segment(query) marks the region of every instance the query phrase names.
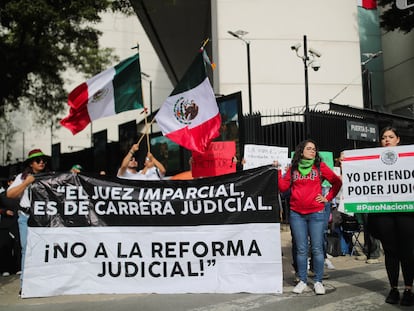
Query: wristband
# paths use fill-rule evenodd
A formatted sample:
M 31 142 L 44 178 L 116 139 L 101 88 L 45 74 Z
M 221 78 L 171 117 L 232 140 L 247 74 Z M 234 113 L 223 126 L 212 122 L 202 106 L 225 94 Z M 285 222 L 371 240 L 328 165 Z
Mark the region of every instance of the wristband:
M 131 150 L 128 152 L 132 155 L 134 155 L 134 152 Z

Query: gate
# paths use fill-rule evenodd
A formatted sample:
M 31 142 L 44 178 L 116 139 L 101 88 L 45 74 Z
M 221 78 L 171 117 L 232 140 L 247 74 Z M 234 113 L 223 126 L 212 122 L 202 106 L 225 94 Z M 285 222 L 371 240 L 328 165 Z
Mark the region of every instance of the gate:
M 377 125 L 379 131 L 384 127 L 388 125 L 396 127 L 400 134 L 402 144 L 414 144 L 414 119 L 407 117 L 395 115 L 364 109 L 353 108 L 330 103 L 329 110 L 320 110 L 312 109 L 309 111 L 310 129 L 310 138 L 316 141 L 320 150 L 333 152 L 335 157 L 339 156 L 340 151 L 354 149 L 378 147 L 379 141 L 370 141 L 354 140 L 348 139 L 347 126 L 347 121 L 351 121 Z M 289 147 L 289 153 L 294 150 L 296 145 L 306 138 L 306 129 L 304 123 L 304 115 L 303 108 L 295 110 L 278 111 L 273 114 L 263 115 L 259 113 L 243 116 L 243 135 L 241 139 L 246 144 L 255 144 L 285 147 Z

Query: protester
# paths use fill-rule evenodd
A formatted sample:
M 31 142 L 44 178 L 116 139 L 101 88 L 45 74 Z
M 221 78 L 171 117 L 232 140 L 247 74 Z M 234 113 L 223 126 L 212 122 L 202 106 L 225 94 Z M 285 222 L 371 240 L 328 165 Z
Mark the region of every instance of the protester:
M 296 252 L 299 283 L 294 287 L 293 292 L 299 294 L 307 289 L 308 244 L 310 239 L 313 260 L 314 280 L 314 292 L 319 295 L 325 294 L 325 289 L 322 283 L 324 268 L 324 232 L 326 224 L 325 210 L 325 203 L 332 200 L 340 189 L 342 185 L 341 179 L 321 160 L 316 143 L 312 140 L 308 139 L 300 143 L 296 148 L 294 156 L 292 160 L 291 166 L 286 173 L 282 177 L 282 172 L 279 168 L 278 181 L 279 192 L 285 192 L 290 188 L 291 192 L 290 201 L 290 227 L 296 246 Z M 322 183 L 323 179 L 328 180 L 332 186 L 326 196 L 322 196 Z
M 49 157 L 44 154 L 40 149 L 34 149 L 29 152 L 28 157 L 24 164 L 25 166 L 23 172 L 17 175 L 14 181 L 7 190 L 7 197 L 12 198 L 20 198 L 18 217 L 19 230 L 22 253 L 21 267 L 22 271 L 20 279 L 22 285 L 23 280 L 25 256 L 27 240 L 27 234 L 28 220 L 30 213 L 31 200 L 30 189 L 30 185 L 36 180 L 36 174 L 47 171 L 47 161 Z
M 138 163 L 134 155 L 139 149 L 138 144 L 134 144 L 128 152 L 128 154 L 124 158 L 118 171 L 117 177 L 125 179 L 144 180 L 161 180 L 165 176 L 166 170 L 162 163 L 160 163 L 149 151 L 145 159 L 144 168 L 138 171 Z
M 77 174 L 80 174 L 78 173 L 82 172 L 83 168 L 80 164 L 76 164 L 72 166 L 70 170 L 70 172 Z
M 6 197 L 6 190 L 2 188 L 3 192 L 0 193 L 0 273 L 4 276 L 8 276 L 17 273 L 21 270 L 21 251 L 17 217 L 19 202 L 17 199 L 11 199 Z M 7 182 L 8 186 L 12 183 L 16 176 L 11 176 Z
M 385 265 L 391 289 L 385 301 L 390 304 L 396 304 L 400 303 L 401 306 L 414 306 L 414 295 L 412 291 L 414 276 L 414 213 L 394 212 L 396 213 L 384 213 L 368 214 L 368 227 L 372 235 L 381 241 L 384 250 L 385 258 Z M 383 129 L 380 134 L 381 147 L 393 147 L 399 145 L 400 141 L 400 136 L 395 128 L 388 126 Z M 405 287 L 401 298 L 398 289 L 398 284 L 400 265 L 402 273 Z

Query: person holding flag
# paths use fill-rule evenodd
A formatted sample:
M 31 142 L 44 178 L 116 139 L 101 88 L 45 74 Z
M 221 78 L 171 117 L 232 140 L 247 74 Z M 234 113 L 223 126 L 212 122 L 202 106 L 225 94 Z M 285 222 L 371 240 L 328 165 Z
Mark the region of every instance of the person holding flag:
M 24 273 L 24 267 L 28 229 L 28 220 L 30 215 L 31 197 L 30 189 L 33 182 L 35 182 L 36 174 L 43 173 L 49 171 L 47 163 L 50 157 L 46 155 L 39 149 L 34 149 L 29 152 L 28 157 L 24 163 L 25 167 L 22 173 L 18 174 L 7 190 L 6 194 L 8 198 L 16 198 L 20 199 L 18 215 L 18 221 L 21 246 L 21 272 L 20 279 L 22 288 Z M 21 295 L 21 289 L 19 293 Z
M 125 179 L 140 180 L 160 180 L 165 176 L 166 170 L 162 163 L 161 163 L 153 156 L 151 152 L 148 152 L 145 160 L 143 169 L 138 171 L 138 162 L 136 161 L 135 154 L 139 149 L 139 143 L 135 143 L 137 144 L 132 145 L 126 156 L 125 156 L 117 173 L 117 177 Z

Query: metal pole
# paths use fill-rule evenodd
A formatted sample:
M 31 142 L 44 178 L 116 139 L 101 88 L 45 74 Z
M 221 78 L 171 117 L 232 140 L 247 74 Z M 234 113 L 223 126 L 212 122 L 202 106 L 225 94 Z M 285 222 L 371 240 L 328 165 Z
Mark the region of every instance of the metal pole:
M 50 131 L 50 145 L 52 151 L 53 145 L 53 119 L 51 120 Z
M 153 109 L 153 104 L 152 87 L 152 80 L 149 80 L 150 96 L 150 114 L 152 117 Z M 150 131 L 152 135 L 153 132 L 153 122 L 151 122 Z
M 251 86 L 251 79 L 250 54 L 250 42 L 248 41 L 244 41 L 246 42 L 247 52 L 247 58 L 248 76 L 248 86 L 249 104 L 249 113 L 252 114 L 252 103 Z
M 23 141 L 22 148 L 22 153 L 23 151 L 22 156 L 22 161 L 26 160 L 25 159 L 25 134 L 23 131 L 22 135 L 23 133 L 23 139 L 22 143 Z
M 305 119 L 304 117 L 305 122 L 306 134 L 306 138 L 310 138 L 310 128 L 309 107 L 309 99 L 308 78 L 308 61 L 307 42 L 307 38 L 305 34 L 304 36 L 304 54 L 303 58 L 305 75 Z
M 368 77 L 367 75 L 368 82 L 367 80 L 368 92 L 368 107 L 369 109 L 373 109 L 373 105 L 372 88 L 372 72 L 368 71 Z

